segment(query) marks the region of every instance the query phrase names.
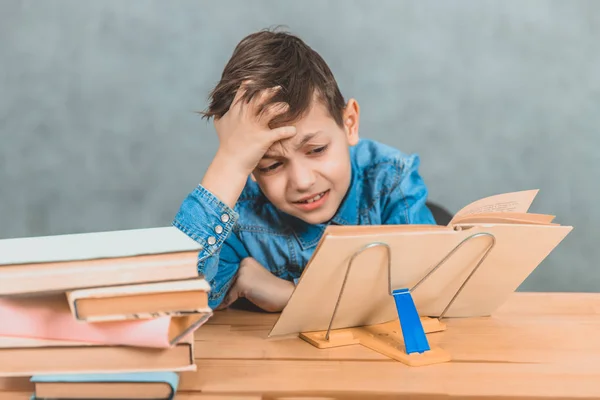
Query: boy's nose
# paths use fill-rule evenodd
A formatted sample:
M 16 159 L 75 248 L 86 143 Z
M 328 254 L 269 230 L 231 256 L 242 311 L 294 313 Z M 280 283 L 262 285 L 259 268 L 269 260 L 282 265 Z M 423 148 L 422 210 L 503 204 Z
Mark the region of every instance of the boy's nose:
M 310 168 L 305 166 L 297 165 L 291 168 L 291 176 L 290 178 L 292 185 L 297 191 L 302 192 L 309 191 L 313 186 L 315 182 L 316 178 L 314 171 Z

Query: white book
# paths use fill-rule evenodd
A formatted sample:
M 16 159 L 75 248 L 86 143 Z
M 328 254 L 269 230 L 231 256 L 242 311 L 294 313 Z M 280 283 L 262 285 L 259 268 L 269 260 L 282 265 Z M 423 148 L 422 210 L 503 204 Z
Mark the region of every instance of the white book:
M 0 240 L 0 265 L 28 264 L 125 257 L 201 250 L 200 245 L 175 227 L 174 226 L 86 233 L 64 234 L 60 235 L 12 238 Z

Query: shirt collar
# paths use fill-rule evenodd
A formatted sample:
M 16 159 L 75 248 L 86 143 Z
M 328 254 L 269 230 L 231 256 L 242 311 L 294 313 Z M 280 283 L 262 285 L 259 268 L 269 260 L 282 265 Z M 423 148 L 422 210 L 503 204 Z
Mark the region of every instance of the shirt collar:
M 359 209 L 355 169 L 353 164 L 351 179 L 348 190 L 344 198 L 337 211 L 329 223 L 319 224 L 310 224 L 292 216 L 288 216 L 290 220 L 290 226 L 294 234 L 298 240 L 303 250 L 316 246 L 320 240 L 326 228 L 329 224 L 346 225 L 358 225 L 358 207 Z

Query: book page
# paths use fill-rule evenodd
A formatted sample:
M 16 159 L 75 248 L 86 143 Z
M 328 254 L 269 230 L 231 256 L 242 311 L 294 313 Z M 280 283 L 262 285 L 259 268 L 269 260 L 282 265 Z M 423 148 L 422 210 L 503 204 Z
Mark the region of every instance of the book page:
M 460 217 L 473 214 L 488 213 L 510 212 L 519 213 L 526 213 L 529 209 L 533 201 L 539 190 L 535 189 L 536 190 L 531 190 L 508 193 L 500 194 L 487 197 L 473 202 L 456 213 L 450 223 L 450 226 L 452 224 Z
M 506 211 L 508 212 L 498 212 L 470 214 L 463 216 L 454 218 L 454 225 L 458 224 L 481 223 L 509 223 L 532 224 L 537 224 L 550 225 L 556 216 L 551 215 L 527 213 L 517 213 Z
M 203 278 L 169 281 L 164 281 L 148 283 L 143 283 L 130 285 L 114 286 L 99 287 L 84 289 L 78 289 L 66 292 L 67 299 L 72 302 L 78 299 L 89 298 L 109 298 L 123 296 L 148 295 L 162 293 L 172 293 L 196 291 L 209 291 L 210 287 L 207 281 Z

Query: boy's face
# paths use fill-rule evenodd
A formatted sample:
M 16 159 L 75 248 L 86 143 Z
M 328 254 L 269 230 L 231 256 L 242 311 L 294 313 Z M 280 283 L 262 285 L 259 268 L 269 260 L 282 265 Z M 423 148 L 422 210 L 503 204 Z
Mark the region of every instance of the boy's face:
M 356 100 L 349 100 L 344 113 L 344 125 L 342 129 L 329 114 L 326 107 L 320 101 L 314 101 L 310 110 L 302 119 L 295 123 L 297 134 L 292 138 L 274 144 L 259 163 L 253 173 L 253 177 L 267 198 L 280 210 L 311 224 L 325 223 L 334 216 L 349 187 L 351 176 L 351 166 L 348 148 L 358 142 L 359 108 Z

